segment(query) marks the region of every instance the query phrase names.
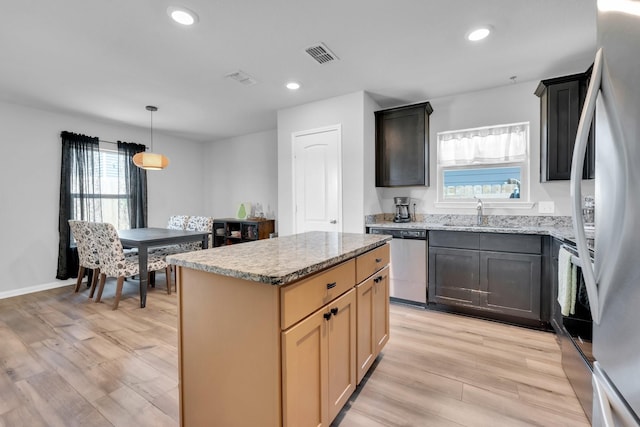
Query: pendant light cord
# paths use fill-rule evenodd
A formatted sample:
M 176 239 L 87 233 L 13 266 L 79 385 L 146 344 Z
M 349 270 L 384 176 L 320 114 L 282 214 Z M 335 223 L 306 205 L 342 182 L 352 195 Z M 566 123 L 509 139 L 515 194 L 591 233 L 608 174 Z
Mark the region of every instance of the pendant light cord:
M 153 111 L 150 111 L 150 151 L 153 152 Z
M 150 152 L 153 152 L 153 112 L 158 110 L 158 108 L 154 106 L 146 106 L 146 110 L 150 111 Z

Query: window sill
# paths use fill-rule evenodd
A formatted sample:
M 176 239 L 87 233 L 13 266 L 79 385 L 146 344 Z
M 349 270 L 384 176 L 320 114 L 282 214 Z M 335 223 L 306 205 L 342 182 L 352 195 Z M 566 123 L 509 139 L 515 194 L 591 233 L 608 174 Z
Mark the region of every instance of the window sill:
M 535 202 L 519 201 L 492 201 L 488 199 L 482 200 L 483 206 L 485 208 L 516 209 L 531 209 L 535 206 Z M 477 201 L 439 201 L 434 203 L 435 208 L 457 208 L 461 209 L 470 208 L 476 208 L 477 204 Z

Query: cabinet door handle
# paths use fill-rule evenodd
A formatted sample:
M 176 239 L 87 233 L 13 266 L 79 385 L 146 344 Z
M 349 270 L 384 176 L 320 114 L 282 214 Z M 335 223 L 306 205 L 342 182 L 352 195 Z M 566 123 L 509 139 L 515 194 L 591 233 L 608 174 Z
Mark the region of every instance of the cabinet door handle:
M 338 311 L 338 308 L 336 307 L 330 309 L 331 313 L 331 314 L 336 315 L 337 315 Z
M 336 287 L 337 283 L 335 282 L 331 282 L 333 283 L 328 283 L 327 285 L 327 289 L 331 289 L 335 287 Z
M 373 279 L 374 281 L 374 283 L 378 283 L 380 278 L 378 277 L 377 277 Z
M 377 258 L 376 257 L 375 262 L 378 263 L 382 262 L 382 258 Z
M 327 321 L 331 318 L 332 314 L 331 312 L 327 312 L 323 314 L 323 316 Z

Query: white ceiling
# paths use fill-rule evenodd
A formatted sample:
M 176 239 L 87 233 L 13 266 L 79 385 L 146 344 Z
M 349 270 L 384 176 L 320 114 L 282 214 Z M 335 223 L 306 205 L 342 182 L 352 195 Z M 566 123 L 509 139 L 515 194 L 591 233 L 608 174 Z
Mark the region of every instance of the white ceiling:
M 521 82 L 586 70 L 593 58 L 596 38 L 596 0 L 177 0 L 17 0 L 0 0 L 3 15 L 0 27 L 0 100 L 148 128 L 150 114 L 143 108 L 151 103 L 160 109 L 153 117 L 155 130 L 197 141 L 210 141 L 275 128 L 277 110 L 364 89 L 383 107 L 432 99 L 436 97 L 510 84 L 511 75 Z M 183 5 L 199 13 L 199 23 L 187 29 L 171 21 L 165 11 L 171 5 Z M 305 47 L 323 41 L 341 60 L 320 66 L 303 51 Z M 465 32 L 477 24 L 491 24 L 495 31 L 488 39 L 474 45 L 464 39 Z M 244 86 L 223 76 L 240 69 L 259 81 L 255 86 Z M 283 87 L 290 78 L 301 82 L 302 88 L 294 93 Z

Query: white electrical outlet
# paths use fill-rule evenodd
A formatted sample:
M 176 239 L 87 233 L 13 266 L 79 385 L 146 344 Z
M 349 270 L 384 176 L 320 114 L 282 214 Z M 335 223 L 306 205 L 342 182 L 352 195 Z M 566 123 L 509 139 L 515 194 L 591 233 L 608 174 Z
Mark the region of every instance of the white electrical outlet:
M 542 201 L 538 202 L 538 211 L 539 213 L 552 214 L 555 212 L 555 203 L 552 201 Z

